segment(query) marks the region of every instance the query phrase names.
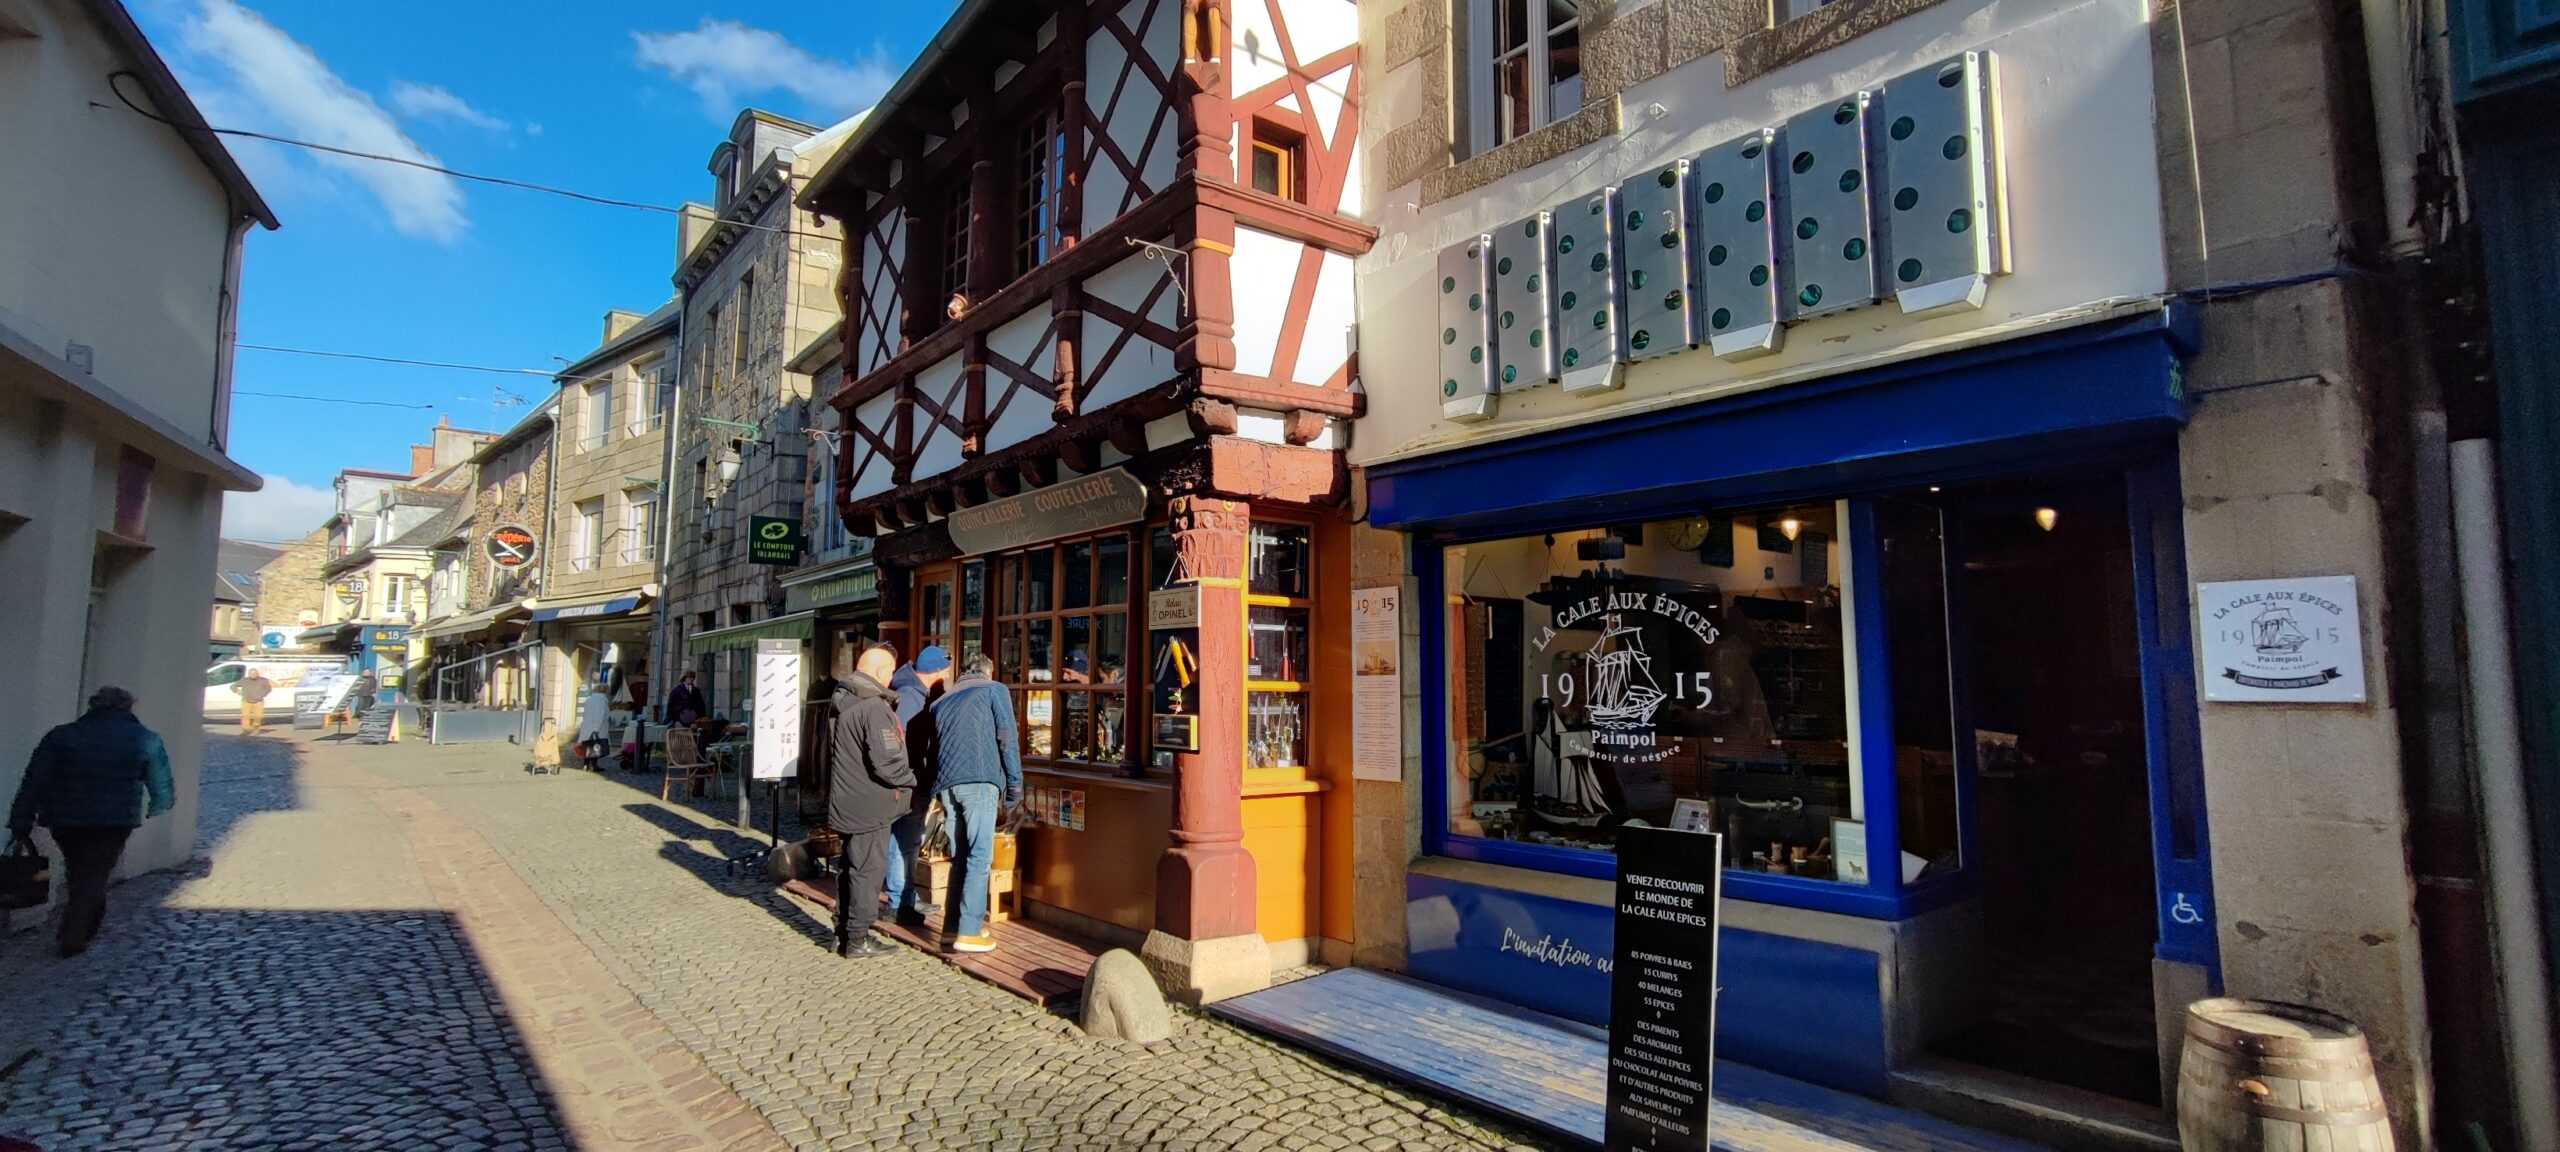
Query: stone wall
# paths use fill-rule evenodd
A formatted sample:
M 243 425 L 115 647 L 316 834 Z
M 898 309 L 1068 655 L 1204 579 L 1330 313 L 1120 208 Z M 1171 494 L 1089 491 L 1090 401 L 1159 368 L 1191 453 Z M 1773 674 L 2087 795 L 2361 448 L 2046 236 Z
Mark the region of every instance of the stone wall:
M 1421 754 L 1421 640 L 1422 607 L 1416 597 L 1419 584 L 1408 575 L 1406 536 L 1365 526 L 1355 520 L 1350 537 L 1352 589 L 1402 588 L 1401 631 L 1403 777 L 1401 781 L 1353 780 L 1353 962 L 1362 966 L 1401 971 L 1406 961 L 1405 894 L 1407 866 L 1420 855 L 1421 773 L 1428 762 Z M 1365 479 L 1356 475 L 1352 484 L 1355 506 L 1365 506 Z
M 650 420 L 639 364 L 673 353 L 672 331 L 664 338 L 645 341 L 610 369 L 613 393 L 610 428 L 603 444 L 589 443 L 585 382 L 563 387 L 561 426 L 569 431 L 561 435 L 549 536 L 563 550 L 547 570 L 546 594 L 553 597 L 583 596 L 630 589 L 657 580 L 656 550 L 663 520 L 655 522 L 649 540 L 634 540 L 627 530 L 629 497 L 636 491 L 655 499 L 664 459 L 666 430 L 662 419 Z M 600 500 L 606 528 L 596 564 L 582 572 L 571 563 L 570 550 L 580 503 Z
M 2186 371 L 2195 414 L 2180 443 L 2190 581 L 2352 573 L 2359 585 L 2369 701 L 2360 705 L 2201 704 L 2205 783 L 2225 993 L 2307 1003 L 2351 1017 L 2369 1033 L 2402 1148 L 2421 1148 L 2430 1104 L 2427 1021 L 2408 847 L 2409 831 L 2393 664 L 2417 656 L 2393 644 L 2384 492 L 2390 488 L 2399 364 L 2378 342 L 2395 329 L 2358 279 L 2338 273 L 2357 239 L 2382 235 L 2366 146 L 2361 47 L 2349 17 L 2316 0 L 2186 0 L 2160 0 L 2153 26 L 2166 251 L 2173 289 L 2202 297 L 2203 346 Z
M 555 448 L 556 424 L 550 423 L 524 440 L 481 462 L 473 479 L 470 535 L 464 558 L 466 610 L 474 611 L 529 594 L 557 569 L 554 548 L 558 542 L 547 527 L 551 483 L 551 456 Z M 510 572 L 491 564 L 484 544 L 490 531 L 505 525 L 518 525 L 537 533 L 540 547 L 531 566 Z
M 283 553 L 258 570 L 259 589 L 258 618 L 261 626 L 292 627 L 300 623 L 304 613 L 319 614 L 327 585 L 320 572 L 329 559 L 329 531 L 325 528 L 316 528 L 300 540 L 282 545 Z

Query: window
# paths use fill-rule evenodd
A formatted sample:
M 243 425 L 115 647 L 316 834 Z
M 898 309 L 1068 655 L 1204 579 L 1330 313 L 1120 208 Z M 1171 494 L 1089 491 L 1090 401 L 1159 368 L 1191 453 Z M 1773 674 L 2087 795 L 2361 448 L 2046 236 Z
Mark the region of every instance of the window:
M 394 620 L 406 618 L 410 601 L 414 593 L 415 577 L 406 575 L 389 575 L 383 579 L 382 618 Z
M 626 511 L 622 545 L 618 554 L 622 563 L 646 563 L 654 560 L 656 551 L 656 492 L 653 488 L 635 487 L 625 491 Z
M 575 572 L 588 572 L 596 568 L 604 531 L 602 498 L 595 498 L 577 502 L 574 506 L 575 521 L 573 527 L 571 570 Z
M 968 185 L 964 180 L 947 194 L 942 220 L 942 288 L 946 297 L 965 297 L 968 289 L 968 276 L 971 205 Z
M 1604 853 L 1612 850 L 1616 828 L 1627 821 L 1722 830 L 1729 869 L 1866 883 L 1868 862 L 1839 849 L 1865 843 L 1848 680 L 1852 672 L 1841 607 L 1845 549 L 1838 544 L 1843 505 L 1826 502 L 1514 538 L 1449 548 L 1444 559 L 1452 604 L 1446 624 L 1450 721 L 1448 833 Z
M 1060 180 L 1067 167 L 1065 155 L 1066 139 L 1058 112 L 1053 108 L 1035 112 L 1022 130 L 1018 156 L 1014 275 L 1025 274 L 1054 255 L 1060 243 L 1059 207 L 1064 199 Z
M 1247 591 L 1247 714 L 1245 763 L 1248 768 L 1297 768 L 1306 766 L 1309 672 L 1311 529 L 1304 524 L 1256 520 L 1251 523 Z
M 707 308 L 705 334 L 700 354 L 704 368 L 705 391 L 715 393 L 721 390 L 722 384 L 720 369 L 721 364 L 716 346 L 721 330 L 722 307 L 716 303 Z
M 581 450 L 594 450 L 602 447 L 609 441 L 613 417 L 613 382 L 609 379 L 588 382 L 584 390 L 585 427 Z
M 754 271 L 750 270 L 741 276 L 736 292 L 733 313 L 736 328 L 732 335 L 732 379 L 742 383 L 748 378 L 754 343 L 751 332 L 754 312 L 755 278 Z
M 672 398 L 672 387 L 668 377 L 667 357 L 661 356 L 640 366 L 636 372 L 637 379 L 627 435 L 638 436 L 661 428 Z
M 1013 687 L 1019 701 L 1024 756 L 1037 759 L 1117 764 L 1127 755 L 1127 666 L 1132 539 L 1126 532 L 1116 532 L 1041 547 L 1001 557 L 998 576 L 997 679 Z M 975 588 L 962 589 L 964 605 L 975 598 Z
M 1470 30 L 1474 58 L 1484 62 L 1473 79 L 1477 95 L 1470 108 L 1477 150 L 1483 151 L 1578 113 L 1582 104 L 1579 34 L 1579 0 L 1481 0 L 1469 14 L 1476 18 Z
M 1252 189 L 1284 199 L 1300 199 L 1299 177 L 1303 144 L 1302 139 L 1284 138 L 1282 131 L 1273 126 L 1256 122 L 1249 161 L 1249 182 Z

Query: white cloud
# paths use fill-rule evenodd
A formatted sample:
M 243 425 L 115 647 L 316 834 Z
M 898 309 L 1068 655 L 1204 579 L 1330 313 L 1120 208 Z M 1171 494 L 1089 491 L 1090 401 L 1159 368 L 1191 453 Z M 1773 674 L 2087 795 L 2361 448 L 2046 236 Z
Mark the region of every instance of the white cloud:
M 229 0 L 203 0 L 198 11 L 181 22 L 181 43 L 201 60 L 213 83 L 198 93 L 207 109 L 222 108 L 238 118 L 223 126 L 250 127 L 329 146 L 435 164 L 436 158 L 401 130 L 394 118 L 368 95 L 346 83 L 312 51 L 257 14 Z M 466 225 L 460 182 L 442 174 L 376 160 L 312 153 L 316 162 L 360 183 L 377 198 L 400 233 L 448 242 L 458 238 Z
M 880 54 L 850 63 L 816 56 L 775 32 L 725 20 L 707 19 L 690 31 L 634 33 L 638 61 L 689 85 L 703 100 L 710 115 L 724 121 L 733 116 L 746 97 L 778 90 L 796 96 L 821 114 L 840 117 L 873 105 L 896 78 L 895 68 Z
M 510 127 L 508 121 L 488 115 L 473 107 L 461 97 L 442 86 L 399 80 L 393 83 L 389 93 L 393 105 L 405 116 L 413 120 L 445 120 L 497 132 L 507 131 Z
M 256 492 L 230 492 L 225 495 L 221 534 L 229 538 L 271 542 L 300 540 L 334 514 L 336 507 L 334 488 L 303 485 L 281 475 L 263 475 L 264 488 Z

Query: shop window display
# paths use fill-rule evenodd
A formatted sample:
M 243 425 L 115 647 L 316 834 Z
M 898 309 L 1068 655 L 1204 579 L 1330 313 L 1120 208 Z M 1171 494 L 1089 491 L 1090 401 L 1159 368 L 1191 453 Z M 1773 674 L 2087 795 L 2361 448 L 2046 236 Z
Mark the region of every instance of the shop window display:
M 1028 759 L 1118 765 L 1127 751 L 1127 642 L 1131 543 L 1126 533 L 1113 533 L 1036 548 L 1002 557 L 998 567 L 997 678 L 1015 691 L 1024 754 Z M 965 583 L 960 593 L 965 607 L 981 593 Z
M 1854 612 L 1844 610 L 1847 502 L 1822 501 L 1474 543 L 1446 549 L 1451 757 L 1447 830 L 1451 835 L 1608 853 L 1621 826 L 1650 825 L 1724 831 L 1728 869 L 1870 884 L 1855 678 Z M 1955 839 L 1944 663 L 1943 594 L 1933 511 L 1921 509 L 1885 527 L 1886 581 L 1908 586 L 1894 608 L 1935 636 L 1936 678 L 1914 677 L 1911 696 L 1936 700 L 1895 709 L 1924 717 L 1896 728 L 1897 761 L 1910 758 L 1913 778 L 1896 806 L 1942 820 L 1949 868 Z M 1911 644 L 1911 660 L 1926 665 L 1929 646 Z
M 1306 766 L 1307 690 L 1309 659 L 1311 530 L 1307 525 L 1257 519 L 1251 524 L 1247 590 L 1247 731 L 1246 764 L 1248 768 L 1288 769 Z

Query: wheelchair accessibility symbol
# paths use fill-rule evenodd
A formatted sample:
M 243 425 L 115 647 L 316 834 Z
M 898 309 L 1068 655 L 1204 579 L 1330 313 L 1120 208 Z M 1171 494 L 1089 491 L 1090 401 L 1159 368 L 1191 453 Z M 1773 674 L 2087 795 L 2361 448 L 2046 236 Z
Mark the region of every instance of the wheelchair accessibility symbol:
M 2189 901 L 2185 892 L 2174 893 L 2174 901 L 2169 913 L 2170 919 L 2175 923 L 2182 925 L 2191 925 L 2199 923 L 2202 919 L 2200 911 Z

